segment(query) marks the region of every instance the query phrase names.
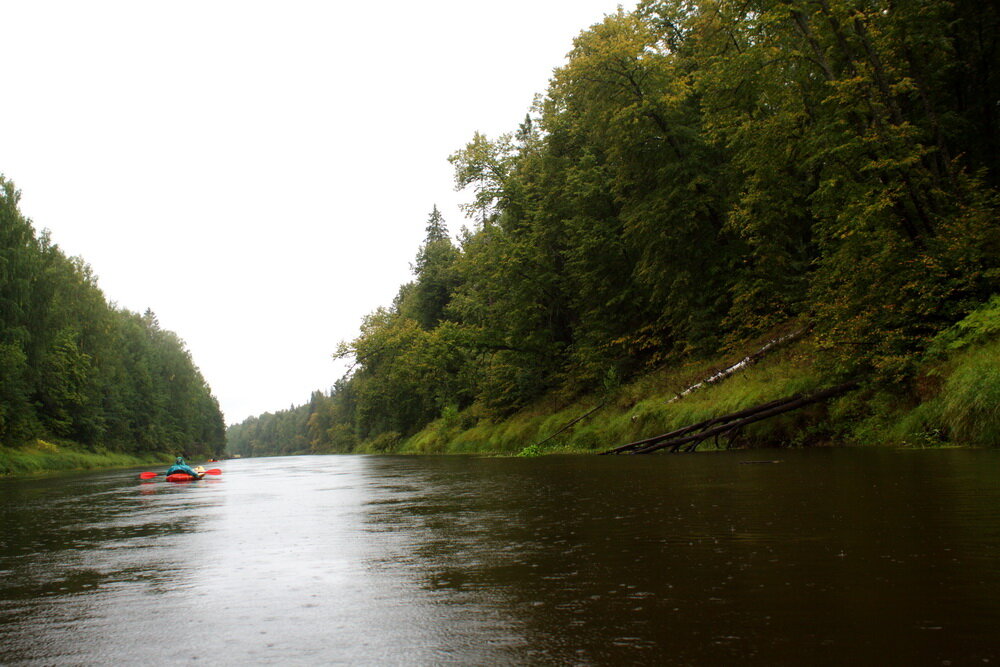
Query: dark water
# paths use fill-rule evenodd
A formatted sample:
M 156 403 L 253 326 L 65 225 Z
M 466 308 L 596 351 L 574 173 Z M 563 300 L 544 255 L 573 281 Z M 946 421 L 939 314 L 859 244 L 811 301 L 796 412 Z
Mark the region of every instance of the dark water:
M 213 664 L 543 664 L 980 665 L 1000 662 L 1000 451 L 910 451 L 818 450 L 647 457 L 566 457 L 534 459 L 310 457 L 225 461 L 221 478 L 192 484 L 140 483 L 132 471 L 0 482 L 0 664 L 116 664 L 194 662 Z M 764 458 L 782 459 L 776 464 L 741 464 Z

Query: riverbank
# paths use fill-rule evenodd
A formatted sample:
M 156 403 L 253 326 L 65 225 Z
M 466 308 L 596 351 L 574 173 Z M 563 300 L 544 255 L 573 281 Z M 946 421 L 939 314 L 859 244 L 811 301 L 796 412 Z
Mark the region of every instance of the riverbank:
M 127 454 L 107 451 L 99 452 L 87 451 L 75 448 L 67 444 L 55 444 L 41 440 L 37 440 L 20 448 L 0 448 L 0 477 L 23 476 L 50 472 L 133 467 L 149 464 L 161 464 L 168 463 L 173 459 L 165 453 Z
M 861 363 L 842 349 L 850 344 L 808 321 L 794 320 L 700 358 L 674 358 L 660 367 L 621 384 L 609 371 L 599 389 L 585 395 L 569 378 L 554 384 L 562 388 L 511 414 L 500 415 L 482 400 L 461 409 L 445 404 L 438 418 L 416 432 L 405 431 L 405 421 L 386 421 L 378 430 L 357 421 L 357 397 L 345 384 L 329 396 L 316 392 L 309 403 L 274 413 L 266 413 L 229 428 L 227 448 L 230 455 L 256 456 L 340 453 L 391 454 L 477 454 L 503 456 L 573 453 L 591 454 L 781 400 L 821 391 L 829 398 L 752 423 L 734 424 L 744 427 L 698 444 L 700 450 L 715 447 L 798 447 L 832 445 L 908 447 L 990 447 L 1000 445 L 1000 298 L 999 294 L 972 310 L 964 319 L 928 338 L 911 338 L 911 350 L 888 361 Z M 828 390 L 849 384 L 857 388 L 830 399 Z M 403 396 L 405 391 L 392 385 L 386 395 Z
M 355 451 L 365 453 L 536 455 L 563 453 L 593 453 L 781 398 L 825 388 L 843 381 L 820 363 L 824 353 L 808 335 L 768 354 L 764 358 L 715 384 L 705 384 L 680 398 L 678 394 L 759 349 L 759 340 L 730 355 L 657 371 L 602 394 L 567 400 L 553 396 L 505 419 L 493 420 L 478 417 L 473 409 L 444 416 L 410 438 L 382 437 L 362 443 Z M 870 383 L 847 395 L 753 424 L 728 439 L 703 442 L 701 449 L 730 446 L 749 447 L 847 445 L 921 448 L 948 446 L 997 446 L 1000 442 L 1000 301 L 996 298 L 933 340 L 911 380 L 902 386 Z
M 474 419 L 474 415 L 459 415 L 451 420 L 440 419 L 412 437 L 400 441 L 396 447 L 387 448 L 377 440 L 364 443 L 358 451 L 425 454 L 476 453 L 529 456 L 565 453 L 595 453 L 620 444 L 667 432 L 720 415 L 825 386 L 825 377 L 815 368 L 804 346 L 794 346 L 717 384 L 705 386 L 679 399 L 677 393 L 712 374 L 727 363 L 692 363 L 682 368 L 653 373 L 604 395 L 587 396 L 560 404 L 558 397 L 552 397 L 503 420 L 480 420 L 467 429 L 462 421 Z M 817 429 L 816 422 L 829 422 L 829 407 L 815 406 L 748 427 L 739 437 L 740 446 L 791 445 L 816 444 L 828 428 Z M 702 446 L 707 449 L 716 445 L 710 442 Z

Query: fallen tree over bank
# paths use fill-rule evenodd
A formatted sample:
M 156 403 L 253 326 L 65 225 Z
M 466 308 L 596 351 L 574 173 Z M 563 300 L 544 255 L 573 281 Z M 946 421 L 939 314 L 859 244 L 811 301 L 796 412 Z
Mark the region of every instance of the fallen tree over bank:
M 668 448 L 673 453 L 681 451 L 692 452 L 706 439 L 731 436 L 746 426 L 753 423 L 844 394 L 859 387 L 858 381 L 851 381 L 818 391 L 798 394 L 699 422 L 670 432 L 630 443 L 603 452 L 599 455 L 622 454 L 646 454 Z
M 745 357 L 738 362 L 714 373 L 710 376 L 686 388 L 668 401 L 670 403 L 677 401 L 697 390 L 720 382 L 734 374 L 747 368 L 761 360 L 771 351 L 788 343 L 798 340 L 810 330 L 812 326 L 806 326 L 794 332 L 769 340 L 755 352 Z

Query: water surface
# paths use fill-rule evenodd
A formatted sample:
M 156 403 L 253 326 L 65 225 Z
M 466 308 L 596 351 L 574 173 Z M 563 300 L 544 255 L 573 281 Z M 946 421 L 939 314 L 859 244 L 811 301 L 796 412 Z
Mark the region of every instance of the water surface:
M 226 461 L 220 478 L 189 484 L 139 483 L 134 470 L 0 482 L 0 664 L 188 663 L 235 664 L 733 664 L 996 664 L 1000 655 L 1000 451 L 778 450 L 766 452 L 637 457 L 549 457 L 534 459 L 330 456 Z

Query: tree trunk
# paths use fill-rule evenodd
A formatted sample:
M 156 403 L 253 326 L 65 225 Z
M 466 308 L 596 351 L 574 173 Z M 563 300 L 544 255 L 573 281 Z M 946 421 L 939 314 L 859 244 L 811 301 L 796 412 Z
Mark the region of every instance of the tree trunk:
M 661 435 L 624 445 L 602 453 L 602 455 L 626 453 L 633 454 L 645 454 L 668 448 L 673 452 L 679 451 L 681 447 L 685 447 L 685 451 L 693 451 L 704 440 L 731 434 L 750 424 L 852 391 L 860 385 L 857 381 L 851 381 L 823 390 L 806 394 L 800 394 L 770 402 L 740 411 L 708 420 Z M 700 432 L 690 435 L 691 431 L 700 430 Z

